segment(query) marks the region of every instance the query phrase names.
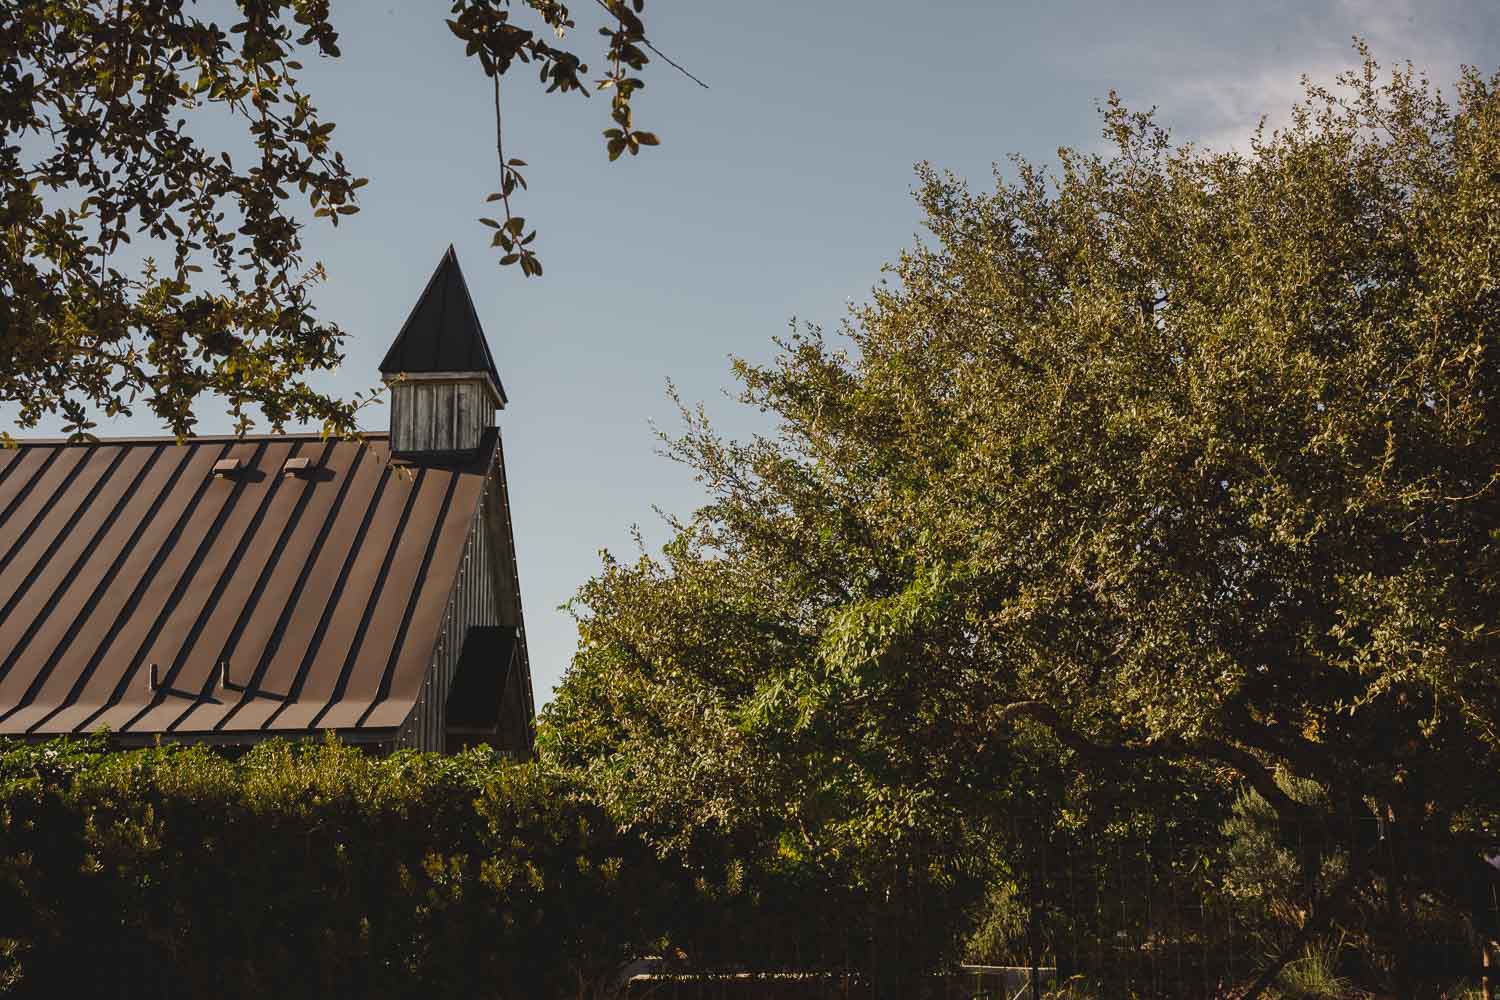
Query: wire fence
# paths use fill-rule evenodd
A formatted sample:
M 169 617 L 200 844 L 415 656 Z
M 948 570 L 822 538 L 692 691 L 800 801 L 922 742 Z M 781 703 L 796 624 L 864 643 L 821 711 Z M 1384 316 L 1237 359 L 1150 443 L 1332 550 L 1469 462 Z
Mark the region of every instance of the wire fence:
M 1483 849 L 1444 828 L 1411 828 L 1366 814 L 1287 823 L 1261 803 L 1237 810 L 1220 825 L 1194 829 L 1186 824 L 1068 832 L 1054 817 L 1009 817 L 1007 879 L 999 888 L 1002 931 L 990 941 L 981 966 L 968 966 L 942 975 L 900 978 L 890 966 L 900 962 L 894 940 L 852 940 L 837 968 L 757 973 L 753 955 L 722 975 L 662 971 L 636 978 L 621 993 L 638 999 L 872 1000 L 888 997 L 928 997 L 937 1000 L 1111 1000 L 1128 997 L 1236 1000 L 1263 986 L 1267 998 L 1494 998 L 1500 987 L 1491 965 L 1493 942 L 1500 933 L 1500 905 Z
M 865 1000 L 877 994 L 869 980 L 849 973 L 777 973 L 693 974 L 645 973 L 630 977 L 620 995 L 631 1000 L 823 1000 Z M 1055 969 L 1011 967 L 962 966 L 956 971 L 927 977 L 922 993 L 931 1000 L 1030 1000 L 1034 992 L 1039 998 L 1056 989 Z
M 1289 824 L 1263 808 L 1238 810 L 1213 838 L 1145 830 L 1138 836 L 1058 837 L 1037 821 L 1017 817 L 1012 842 L 1025 845 L 1013 864 L 1015 933 L 996 958 L 1055 968 L 1063 995 L 1207 998 L 1239 998 L 1259 984 L 1272 987 L 1276 996 L 1492 997 L 1500 988 L 1490 970 L 1493 942 L 1500 927 L 1500 900 L 1481 854 L 1446 830 L 1413 829 L 1369 815 L 1326 817 Z

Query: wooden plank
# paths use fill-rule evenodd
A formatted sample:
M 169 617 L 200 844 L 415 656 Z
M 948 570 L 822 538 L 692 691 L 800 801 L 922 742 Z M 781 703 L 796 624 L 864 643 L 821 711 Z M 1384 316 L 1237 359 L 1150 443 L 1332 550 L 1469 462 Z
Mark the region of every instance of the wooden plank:
M 447 432 L 452 448 L 463 448 L 463 428 L 461 412 L 464 387 L 460 384 L 455 384 L 447 389 L 447 417 L 446 422 Z
M 408 397 L 409 387 L 403 384 L 391 384 L 390 389 L 391 398 L 390 437 L 392 450 L 400 451 L 404 443 L 404 412 L 408 407 Z
M 423 384 L 415 388 L 417 404 L 415 418 L 414 451 L 431 451 L 431 434 L 432 412 L 435 395 L 433 385 Z
M 455 387 L 455 440 L 458 448 L 469 449 L 475 446 L 470 442 L 470 427 L 472 422 L 473 402 L 473 389 L 471 384 L 461 383 Z

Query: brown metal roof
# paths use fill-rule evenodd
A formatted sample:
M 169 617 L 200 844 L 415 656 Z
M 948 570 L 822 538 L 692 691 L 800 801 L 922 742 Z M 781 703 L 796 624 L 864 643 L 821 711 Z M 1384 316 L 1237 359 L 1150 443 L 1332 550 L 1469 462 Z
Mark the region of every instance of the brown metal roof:
M 228 439 L 105 441 L 91 446 L 34 441 L 0 453 L 0 735 L 82 733 L 106 726 L 119 734 L 207 736 L 334 728 L 373 735 L 403 722 L 422 689 L 445 609 L 496 450 L 493 429 L 475 461 L 465 466 L 392 465 L 386 435 L 366 435 L 363 441 L 324 441 L 313 435 Z M 237 457 L 239 467 L 215 473 L 217 463 Z M 285 467 L 292 458 L 310 458 L 307 468 Z M 159 686 L 150 686 L 150 665 L 158 665 Z M 219 678 L 219 664 L 227 664 L 229 686 Z

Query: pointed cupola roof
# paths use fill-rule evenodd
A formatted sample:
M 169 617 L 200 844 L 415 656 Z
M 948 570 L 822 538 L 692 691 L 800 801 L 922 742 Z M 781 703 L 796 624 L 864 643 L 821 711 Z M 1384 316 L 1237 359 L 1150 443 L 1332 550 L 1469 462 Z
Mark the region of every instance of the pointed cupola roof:
M 437 373 L 473 373 L 486 375 L 491 379 L 501 406 L 507 401 L 502 384 L 454 250 L 450 244 L 379 368 L 382 375 Z

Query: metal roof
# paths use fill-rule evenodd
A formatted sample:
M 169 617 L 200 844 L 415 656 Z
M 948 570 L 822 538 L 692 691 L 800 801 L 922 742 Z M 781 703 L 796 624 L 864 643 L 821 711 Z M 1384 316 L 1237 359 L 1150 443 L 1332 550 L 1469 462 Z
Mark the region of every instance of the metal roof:
M 328 729 L 372 738 L 403 723 L 421 692 L 469 532 L 497 453 L 497 431 L 489 430 L 478 459 L 464 466 L 392 464 L 384 433 L 351 442 L 293 435 L 240 439 L 108 440 L 87 446 L 33 441 L 0 452 L 0 735 L 83 733 L 105 726 L 118 733 L 221 736 Z M 239 459 L 238 468 L 214 473 L 225 459 Z M 152 690 L 150 665 L 158 665 L 159 685 Z
M 450 244 L 379 368 L 383 375 L 402 373 L 471 372 L 489 374 L 502 405 L 507 401 L 502 384 L 454 250 Z

